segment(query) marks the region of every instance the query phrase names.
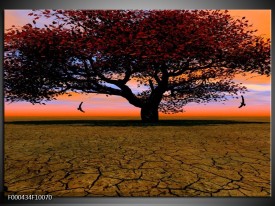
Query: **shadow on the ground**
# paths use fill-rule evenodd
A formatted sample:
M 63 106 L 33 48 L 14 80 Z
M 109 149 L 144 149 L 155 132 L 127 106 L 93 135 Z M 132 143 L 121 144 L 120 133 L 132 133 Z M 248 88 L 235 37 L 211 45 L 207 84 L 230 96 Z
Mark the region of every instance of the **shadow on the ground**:
M 270 124 L 270 122 L 266 122 L 246 121 L 224 120 L 161 120 L 157 123 L 143 123 L 142 121 L 138 120 L 43 120 L 39 121 L 17 121 L 5 122 L 5 124 L 32 125 L 55 125 L 59 124 L 74 125 L 95 126 L 190 126 L 209 125 L 226 124 L 224 125 L 233 124 Z

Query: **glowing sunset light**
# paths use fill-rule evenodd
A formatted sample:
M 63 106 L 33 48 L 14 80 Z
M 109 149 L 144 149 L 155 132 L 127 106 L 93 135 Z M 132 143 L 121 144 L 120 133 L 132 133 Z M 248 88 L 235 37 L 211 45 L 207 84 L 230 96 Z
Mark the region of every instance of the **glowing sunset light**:
M 140 116 L 140 109 L 130 104 L 127 100 L 120 97 L 111 95 L 107 97 L 105 95 L 72 93 L 70 93 L 59 97 L 55 100 L 46 103 L 46 105 L 32 105 L 31 103 L 21 102 L 5 103 L 5 117 L 26 116 L 64 116 L 68 117 L 73 116 L 83 117 L 96 116 Z M 253 77 L 252 75 L 243 77 L 239 74 L 236 78 L 236 82 L 241 82 L 247 87 L 248 91 L 244 94 L 247 105 L 246 107 L 239 109 L 240 99 L 230 99 L 224 103 L 220 102 L 204 104 L 198 104 L 194 103 L 188 104 L 183 108 L 185 112 L 181 113 L 168 115 L 160 114 L 161 117 L 166 117 L 170 116 L 179 117 L 202 116 L 270 116 L 271 108 L 271 78 L 264 76 L 257 76 Z M 234 17 L 240 18 L 245 17 L 253 26 L 253 28 L 257 29 L 257 35 L 263 36 L 266 38 L 270 38 L 271 28 L 271 10 L 230 10 L 228 13 Z M 32 17 L 26 15 L 31 11 L 25 10 L 5 10 L 5 30 L 13 26 L 11 25 L 22 26 L 32 21 Z M 81 113 L 76 109 L 81 101 L 83 101 L 83 109 L 86 113 Z M 133 81 L 128 83 L 130 87 L 134 87 L 135 85 Z M 37 21 L 38 23 L 43 25 L 45 23 Z M 137 87 L 134 91 L 139 90 Z

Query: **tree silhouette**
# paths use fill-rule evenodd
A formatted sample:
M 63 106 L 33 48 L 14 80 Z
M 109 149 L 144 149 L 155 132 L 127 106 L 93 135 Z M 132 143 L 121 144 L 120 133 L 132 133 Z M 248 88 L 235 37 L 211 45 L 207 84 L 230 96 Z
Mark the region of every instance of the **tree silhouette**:
M 249 74 L 270 75 L 270 40 L 256 35 L 252 27 L 245 18 L 237 19 L 232 18 L 227 11 L 207 10 L 43 10 L 39 10 L 28 14 L 34 17 L 33 22 L 26 25 L 19 29 L 14 27 L 5 33 L 4 40 L 4 88 L 6 101 L 27 101 L 34 104 L 52 100 L 59 96 L 70 92 L 95 93 L 110 95 L 117 95 L 127 99 L 129 103 L 141 109 L 141 119 L 145 122 L 158 122 L 158 112 L 171 113 L 181 112 L 183 107 L 190 102 L 205 103 L 212 101 L 226 101 L 228 95 L 234 96 L 246 91 L 245 87 L 233 81 L 237 74 Z M 40 18 L 49 18 L 50 24 L 38 27 L 36 21 Z M 132 90 L 135 83 L 141 90 Z

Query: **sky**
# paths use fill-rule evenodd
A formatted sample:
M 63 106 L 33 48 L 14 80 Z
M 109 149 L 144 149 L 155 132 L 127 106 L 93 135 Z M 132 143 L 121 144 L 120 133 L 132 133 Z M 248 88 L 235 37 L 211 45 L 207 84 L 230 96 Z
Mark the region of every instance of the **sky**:
M 5 103 L 4 109 L 5 111 L 5 117 L 20 117 L 35 116 L 40 117 L 44 116 L 53 117 L 63 116 L 68 118 L 72 116 L 82 118 L 80 117 L 105 116 L 140 116 L 140 109 L 135 107 L 127 102 L 127 100 L 121 97 L 113 96 L 106 97 L 105 95 L 93 94 L 84 95 L 74 94 L 71 96 L 61 96 L 45 105 L 33 105 L 27 102 Z M 168 116 L 171 117 L 214 116 L 241 116 L 245 117 L 254 116 L 270 116 L 271 106 L 271 81 L 270 77 L 265 77 L 261 76 L 251 77 L 237 77 L 236 80 L 241 82 L 248 88 L 248 92 L 245 95 L 246 106 L 239 109 L 240 99 L 230 99 L 224 103 L 219 102 L 215 103 L 202 104 L 190 103 L 184 107 L 184 112 Z M 270 38 L 271 28 L 271 10 L 229 10 L 230 14 L 234 17 L 239 18 L 245 16 L 248 21 L 253 24 L 253 27 L 258 30 L 257 34 L 265 37 L 266 38 Z M 32 18 L 27 15 L 30 11 L 26 10 L 6 10 L 4 18 L 5 20 L 5 29 L 9 28 L 13 25 L 18 26 L 22 26 L 32 21 Z M 81 113 L 76 109 L 81 101 L 83 101 L 83 109 L 86 113 Z M 36 23 L 42 25 L 47 22 L 41 20 Z M 161 113 L 160 113 L 161 118 L 167 116 Z

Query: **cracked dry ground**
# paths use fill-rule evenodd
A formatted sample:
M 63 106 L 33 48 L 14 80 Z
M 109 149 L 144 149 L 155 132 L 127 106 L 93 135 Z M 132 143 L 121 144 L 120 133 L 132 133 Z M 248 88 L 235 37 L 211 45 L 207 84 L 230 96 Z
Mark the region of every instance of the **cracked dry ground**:
M 197 126 L 185 126 L 115 127 L 72 125 L 15 125 L 11 124 L 5 125 L 5 185 L 8 189 L 6 194 L 51 194 L 55 196 L 270 196 L 270 124 L 241 124 Z

